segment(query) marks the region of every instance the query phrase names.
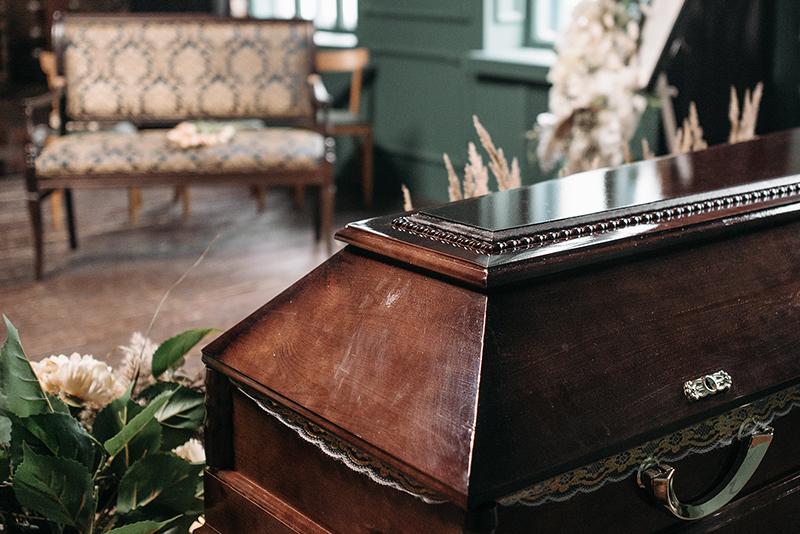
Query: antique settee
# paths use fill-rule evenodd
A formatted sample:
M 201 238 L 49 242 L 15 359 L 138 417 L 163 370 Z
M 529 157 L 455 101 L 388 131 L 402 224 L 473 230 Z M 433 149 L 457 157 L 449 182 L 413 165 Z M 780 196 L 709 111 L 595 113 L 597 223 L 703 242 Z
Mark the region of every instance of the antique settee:
M 30 142 L 26 150 L 28 202 L 34 237 L 36 278 L 42 278 L 44 251 L 42 201 L 54 190 L 63 189 L 71 248 L 77 247 L 72 188 L 171 186 L 202 184 L 271 186 L 312 186 L 318 191 L 317 238 L 330 243 L 334 196 L 332 140 L 324 135 L 329 96 L 314 69 L 313 24 L 303 20 L 250 20 L 174 15 L 79 15 L 58 17 L 52 31 L 59 72 L 65 82 L 56 95 L 48 94 L 25 101 L 29 130 L 34 131 L 35 109 L 50 106 L 54 95 L 60 99 L 60 132 L 43 143 Z M 235 120 L 257 119 L 257 128 L 237 131 L 230 143 L 182 150 L 166 140 L 169 129 L 184 120 Z M 100 131 L 73 133 L 69 125 L 90 123 L 101 127 Z M 102 127 L 125 120 L 137 126 L 135 130 L 119 131 Z

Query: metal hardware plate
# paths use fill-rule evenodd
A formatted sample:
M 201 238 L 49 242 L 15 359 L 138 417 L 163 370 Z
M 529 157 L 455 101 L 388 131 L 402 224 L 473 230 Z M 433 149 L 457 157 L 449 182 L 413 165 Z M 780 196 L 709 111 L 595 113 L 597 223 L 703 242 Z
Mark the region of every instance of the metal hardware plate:
M 695 401 L 711 395 L 714 395 L 722 391 L 728 390 L 732 385 L 732 378 L 724 369 L 719 371 L 691 380 L 685 382 L 683 388 L 684 393 L 690 401 Z

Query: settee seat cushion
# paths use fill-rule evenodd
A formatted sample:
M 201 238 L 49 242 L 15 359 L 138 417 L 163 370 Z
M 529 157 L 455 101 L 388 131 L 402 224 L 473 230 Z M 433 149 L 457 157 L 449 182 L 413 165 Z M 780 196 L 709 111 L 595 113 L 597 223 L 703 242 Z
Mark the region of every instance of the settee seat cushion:
M 82 175 L 144 174 L 175 174 L 179 173 L 202 174 L 253 173 L 274 171 L 315 170 L 324 158 L 324 137 L 317 132 L 296 128 L 265 127 L 259 129 L 237 131 L 230 142 L 216 146 L 182 149 L 167 140 L 167 129 L 145 130 L 134 132 L 120 132 L 112 131 L 72 134 L 54 138 L 45 147 L 36 160 L 37 176 L 52 177 Z

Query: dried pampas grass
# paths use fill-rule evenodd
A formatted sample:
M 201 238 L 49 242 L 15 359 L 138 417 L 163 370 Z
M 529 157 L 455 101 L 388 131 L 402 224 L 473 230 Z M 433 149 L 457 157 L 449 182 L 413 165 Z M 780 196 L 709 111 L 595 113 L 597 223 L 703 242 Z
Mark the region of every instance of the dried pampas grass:
M 403 199 L 403 211 L 409 211 L 413 210 L 413 205 L 408 187 L 402 183 L 401 188 Z
M 473 116 L 473 123 L 481 144 L 489 157 L 489 167 L 485 165 L 482 157 L 473 142 L 468 142 L 468 160 L 464 168 L 464 179 L 460 179 L 448 154 L 443 154 L 443 160 L 448 180 L 448 195 L 450 201 L 455 201 L 482 196 L 490 193 L 489 182 L 489 170 L 496 180 L 499 191 L 521 187 L 521 171 L 517 157 L 513 158 L 510 166 L 502 148 L 496 147 L 489 133 L 479 120 L 477 116 Z M 401 188 L 405 212 L 413 209 L 409 189 L 403 184 Z
M 763 91 L 763 83 L 759 82 L 752 92 L 748 89 L 745 91 L 741 115 L 740 111 L 738 95 L 736 90 L 732 85 L 730 95 L 729 118 L 731 125 L 731 130 L 729 136 L 728 143 L 733 144 L 749 140 L 755 138 L 755 130 L 758 118 Z
M 676 135 L 676 144 L 672 154 L 683 154 L 708 148 L 708 144 L 704 138 L 704 133 L 699 121 L 699 117 L 695 102 L 691 102 L 689 109 L 689 117 L 684 119 L 682 127 L 678 128 Z

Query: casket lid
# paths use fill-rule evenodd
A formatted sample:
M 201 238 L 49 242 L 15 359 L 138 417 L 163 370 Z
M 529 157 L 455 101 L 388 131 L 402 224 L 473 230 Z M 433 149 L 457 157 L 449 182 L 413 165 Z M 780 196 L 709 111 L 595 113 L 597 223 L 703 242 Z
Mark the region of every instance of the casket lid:
M 787 211 L 776 208 L 797 202 L 800 195 L 800 131 L 793 130 L 734 145 L 724 145 L 699 152 L 656 159 L 609 169 L 602 169 L 538 183 L 531 186 L 411 212 L 398 216 L 381 217 L 350 224 L 336 236 L 347 243 L 482 287 L 488 287 L 669 244 L 675 238 L 689 239 L 694 235 L 712 236 L 712 228 L 723 231 L 770 213 L 777 215 Z

